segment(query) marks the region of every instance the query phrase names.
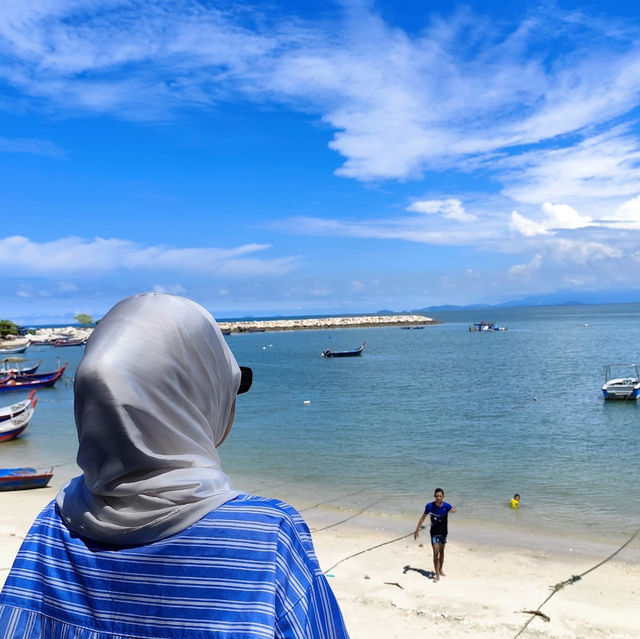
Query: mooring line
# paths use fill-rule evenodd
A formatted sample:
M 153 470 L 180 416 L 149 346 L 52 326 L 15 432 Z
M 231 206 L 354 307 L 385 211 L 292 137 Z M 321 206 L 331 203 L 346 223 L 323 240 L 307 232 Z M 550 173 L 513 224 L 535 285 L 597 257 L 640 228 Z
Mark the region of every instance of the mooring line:
M 414 534 L 413 531 L 402 536 L 376 545 L 365 549 L 350 555 L 340 560 L 324 571 L 323 572 L 325 575 L 339 565 L 347 560 L 383 546 L 391 544 L 404 539 Z
M 310 531 L 313 533 L 320 532 L 339 525 L 348 521 L 358 516 L 368 510 L 372 506 L 376 504 L 385 499 L 385 496 L 369 504 L 359 511 L 342 520 L 328 525 L 321 528 L 317 528 Z
M 551 587 L 552 591 L 548 597 L 540 604 L 536 610 L 530 611 L 522 611 L 531 615 L 520 630 L 513 638 L 516 639 L 521 635 L 536 616 L 541 616 L 549 621 L 549 617 L 540 612 L 540 608 L 544 605 L 558 592 L 566 586 L 575 583 L 580 580 L 586 575 L 600 567 L 609 561 L 624 549 L 628 545 L 631 543 L 640 532 L 639 527 L 627 541 L 610 555 L 592 567 L 580 574 L 571 576 L 570 578 Z
M 363 489 L 353 492 L 345 494 L 325 501 L 319 502 L 316 504 L 299 510 L 298 512 L 304 512 L 318 507 L 325 504 L 334 502 L 344 498 L 360 494 L 366 490 L 368 490 L 364 487 Z

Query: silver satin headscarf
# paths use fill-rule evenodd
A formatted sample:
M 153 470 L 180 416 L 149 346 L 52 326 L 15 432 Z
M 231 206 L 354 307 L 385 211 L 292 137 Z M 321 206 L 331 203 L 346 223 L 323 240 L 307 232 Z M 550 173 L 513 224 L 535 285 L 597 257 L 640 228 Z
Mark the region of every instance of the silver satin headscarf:
M 74 410 L 79 443 L 77 461 L 84 474 L 64 485 L 55 499 L 67 525 L 80 535 L 100 542 L 122 545 L 149 543 L 182 531 L 211 511 L 239 494 L 222 471 L 216 447 L 224 440 L 231 426 L 241 372 L 214 319 L 203 307 L 183 297 L 163 294 L 143 294 L 122 300 L 100 321 L 87 343 L 84 356 L 77 369 L 74 386 Z

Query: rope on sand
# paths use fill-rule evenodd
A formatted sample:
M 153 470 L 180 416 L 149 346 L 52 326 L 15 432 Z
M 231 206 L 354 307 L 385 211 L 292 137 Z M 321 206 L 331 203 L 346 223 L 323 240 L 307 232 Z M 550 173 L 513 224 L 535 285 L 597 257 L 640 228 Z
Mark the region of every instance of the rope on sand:
M 370 507 L 383 500 L 385 498 L 381 498 L 369 504 L 359 511 L 348 517 L 344 519 L 329 525 L 319 528 L 311 530 L 312 533 L 323 531 L 341 524 L 354 518 L 367 511 Z
M 528 626 L 537 615 L 541 617 L 546 621 L 550 621 L 549 617 L 539 610 L 544 605 L 558 592 L 566 586 L 581 580 L 586 575 L 600 567 L 613 558 L 635 539 L 640 532 L 639 527 L 627 541 L 610 555 L 589 569 L 579 575 L 574 575 L 566 580 L 556 584 L 551 587 L 552 592 L 538 607 L 536 610 L 526 610 L 521 612 L 531 615 L 520 630 L 514 637 L 514 639 L 521 636 Z
M 322 505 L 334 502 L 344 498 L 360 494 L 366 490 L 366 487 L 357 491 L 344 494 L 334 498 L 325 501 L 319 502 L 315 505 L 300 509 L 298 512 L 303 512 L 314 509 Z
M 400 537 L 381 543 L 350 555 L 340 560 L 322 573 L 325 575 L 342 563 L 352 558 L 381 547 L 404 539 L 414 534 L 413 531 Z

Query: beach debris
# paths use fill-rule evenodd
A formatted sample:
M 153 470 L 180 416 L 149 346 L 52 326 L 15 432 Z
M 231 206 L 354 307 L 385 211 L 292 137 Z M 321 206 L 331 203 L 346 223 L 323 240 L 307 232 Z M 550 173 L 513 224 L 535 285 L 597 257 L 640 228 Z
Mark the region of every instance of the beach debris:
M 364 575 L 364 579 L 367 580 L 371 579 L 370 578 L 370 576 L 368 575 Z
M 385 585 L 389 585 L 396 586 L 401 589 L 404 589 L 402 585 L 401 585 L 397 582 L 384 582 Z
M 550 622 L 550 617 L 539 610 L 522 610 L 521 613 L 529 614 L 539 616 L 543 618 L 544 622 Z

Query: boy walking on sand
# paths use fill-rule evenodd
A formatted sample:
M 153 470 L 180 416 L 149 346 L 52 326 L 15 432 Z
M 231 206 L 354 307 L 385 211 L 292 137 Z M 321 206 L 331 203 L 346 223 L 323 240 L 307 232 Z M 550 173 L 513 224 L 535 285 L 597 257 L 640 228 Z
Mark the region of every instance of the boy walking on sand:
M 439 581 L 440 577 L 445 575 L 442 569 L 444 560 L 444 552 L 448 530 L 448 512 L 456 513 L 456 509 L 450 504 L 444 501 L 444 491 L 440 488 L 436 488 L 434 492 L 434 501 L 426 504 L 425 510 L 418 523 L 414 535 L 414 540 L 418 539 L 420 529 L 427 515 L 430 515 L 431 522 L 430 533 L 433 552 L 433 560 L 435 573 L 435 577 L 434 581 Z

